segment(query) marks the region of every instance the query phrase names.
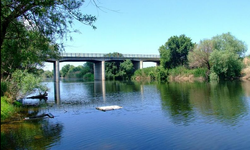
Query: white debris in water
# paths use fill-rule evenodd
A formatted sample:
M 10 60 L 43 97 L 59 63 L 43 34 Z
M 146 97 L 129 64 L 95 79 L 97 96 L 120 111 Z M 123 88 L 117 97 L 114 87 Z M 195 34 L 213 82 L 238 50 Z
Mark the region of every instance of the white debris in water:
M 111 110 L 120 109 L 123 107 L 116 105 L 110 105 L 112 106 L 108 106 L 96 107 L 96 109 L 104 111 Z

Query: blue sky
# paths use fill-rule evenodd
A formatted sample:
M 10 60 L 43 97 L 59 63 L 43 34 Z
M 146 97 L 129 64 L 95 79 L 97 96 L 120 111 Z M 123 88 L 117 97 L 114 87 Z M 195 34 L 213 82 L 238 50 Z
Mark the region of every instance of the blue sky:
M 250 0 L 167 0 L 135 0 L 131 1 L 123 0 L 103 0 L 95 1 L 100 8 L 96 8 L 91 0 L 86 0 L 83 7 L 81 9 L 84 14 L 90 14 L 97 17 L 97 21 L 95 22 L 96 30 L 94 30 L 90 27 L 77 22 L 74 22 L 73 28 L 77 29 L 82 33 L 71 33 L 73 40 L 64 40 L 65 48 L 65 52 L 70 53 L 108 53 L 117 52 L 125 54 L 159 54 L 158 48 L 166 42 L 172 36 L 184 34 L 192 39 L 192 42 L 198 43 L 200 40 L 213 38 L 211 37 L 229 32 L 238 39 L 244 42 L 248 46 L 248 50 L 246 54 L 250 54 Z M 52 70 L 52 64 L 46 63 L 44 70 Z M 144 67 L 155 65 L 151 63 L 144 64 Z M 70 63 L 76 66 L 83 64 L 83 62 L 79 63 Z M 61 67 L 69 62 L 65 63 L 60 63 Z

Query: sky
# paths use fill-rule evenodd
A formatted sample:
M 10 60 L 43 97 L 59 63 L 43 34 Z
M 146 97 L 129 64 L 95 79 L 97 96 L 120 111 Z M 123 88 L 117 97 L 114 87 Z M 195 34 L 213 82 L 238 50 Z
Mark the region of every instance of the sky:
M 159 54 L 158 48 L 165 44 L 171 36 L 179 36 L 183 34 L 192 39 L 192 42 L 198 43 L 202 40 L 206 39 L 210 39 L 215 36 L 230 32 L 234 36 L 239 40 L 243 41 L 247 46 L 248 50 L 246 54 L 250 54 L 250 0 L 166 0 L 135 0 L 131 1 L 125 0 L 94 0 L 99 7 L 94 6 L 93 0 L 85 0 L 85 2 L 81 9 L 83 14 L 90 14 L 96 16 L 97 20 L 94 24 L 97 28 L 95 30 L 89 26 L 83 24 L 76 21 L 74 21 L 73 28 L 78 30 L 82 33 L 71 33 L 73 40 L 64 40 L 65 48 L 65 53 L 109 53 L 118 52 L 124 54 Z M 60 68 L 67 64 L 71 64 L 75 66 L 81 65 L 85 62 L 74 63 L 66 62 L 64 63 L 60 63 Z M 44 70 L 53 70 L 52 63 L 45 63 Z M 143 66 L 146 67 L 156 65 L 153 63 L 144 63 Z

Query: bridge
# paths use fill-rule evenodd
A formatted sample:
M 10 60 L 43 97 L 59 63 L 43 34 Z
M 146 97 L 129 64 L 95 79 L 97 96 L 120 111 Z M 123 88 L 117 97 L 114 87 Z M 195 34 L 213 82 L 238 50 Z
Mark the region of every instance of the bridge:
M 160 62 L 160 57 L 159 55 L 147 54 L 116 54 L 116 55 L 108 53 L 61 53 L 61 57 L 58 59 L 49 59 L 45 62 L 52 62 L 54 67 L 53 69 L 54 71 L 54 78 L 55 82 L 59 82 L 59 63 L 62 62 L 78 62 L 82 61 L 93 62 L 94 64 L 94 79 L 97 80 L 105 80 L 105 62 L 116 61 L 121 61 L 121 62 L 128 59 L 132 62 L 136 70 L 138 69 L 142 69 L 143 67 L 143 62 L 155 62 L 158 66 Z

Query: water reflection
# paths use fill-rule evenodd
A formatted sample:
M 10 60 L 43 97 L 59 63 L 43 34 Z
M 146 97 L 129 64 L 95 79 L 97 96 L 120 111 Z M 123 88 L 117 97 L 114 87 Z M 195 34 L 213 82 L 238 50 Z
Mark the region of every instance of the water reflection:
M 152 149 L 209 149 L 209 146 L 213 145 L 212 149 L 229 149 L 236 145 L 238 147 L 242 149 L 249 147 L 249 143 L 245 142 L 249 137 L 249 127 L 250 123 L 249 108 L 250 100 L 249 94 L 250 84 L 246 84 L 241 82 L 229 82 L 216 84 L 212 83 L 202 83 L 198 82 L 190 83 L 147 83 L 112 81 L 101 82 L 103 81 L 87 82 L 62 80 L 58 86 L 55 85 L 53 81 L 44 83 L 50 88 L 48 99 L 43 101 L 39 100 L 25 101 L 24 103 L 28 105 L 22 112 L 22 116 L 36 116 L 45 113 L 52 113 L 56 118 L 47 118 L 25 121 L 21 119 L 10 123 L 1 124 L 2 142 L 1 147 L 5 149 L 72 149 L 107 149 L 106 144 L 117 149 L 146 149 L 153 145 Z M 119 105 L 124 107 L 116 111 L 101 112 L 94 108 L 101 105 Z M 41 107 L 31 106 L 37 102 Z M 55 87 L 60 87 L 59 90 L 52 89 Z
M 106 90 L 105 81 L 95 81 L 94 84 L 94 95 L 100 95 L 98 94 L 102 95 L 103 100 L 105 103 L 106 99 Z
M 59 141 L 61 137 L 61 133 L 63 129 L 63 125 L 59 123 L 55 123 L 51 122 L 47 119 L 36 119 L 38 120 L 26 121 L 17 121 L 6 124 L 1 124 L 1 149 L 46 149 L 51 145 Z M 40 111 L 35 111 L 31 114 L 34 115 L 36 114 Z M 31 109 L 28 110 L 31 111 Z
M 168 116 L 172 119 L 173 123 L 178 124 L 187 125 L 195 119 L 195 110 L 196 110 L 206 117 L 208 120 L 213 121 L 217 120 L 219 122 L 230 125 L 236 125 L 238 121 L 248 114 L 249 109 L 246 101 L 244 97 L 244 92 L 241 82 L 235 82 L 227 82 L 218 84 L 216 83 L 175 83 L 159 84 L 157 87 L 160 91 L 162 102 L 162 108 Z
M 164 84 L 158 84 L 157 88 L 159 89 L 161 97 L 162 103 L 162 108 L 166 114 L 166 116 L 169 116 L 173 123 L 178 124 L 184 125 L 188 125 L 193 119 L 194 116 L 192 115 L 194 114 L 193 109 L 190 103 L 190 97 L 189 88 L 187 85 L 188 83 L 168 83 Z
M 55 102 L 58 104 L 60 104 L 60 82 L 54 82 L 54 92 Z

